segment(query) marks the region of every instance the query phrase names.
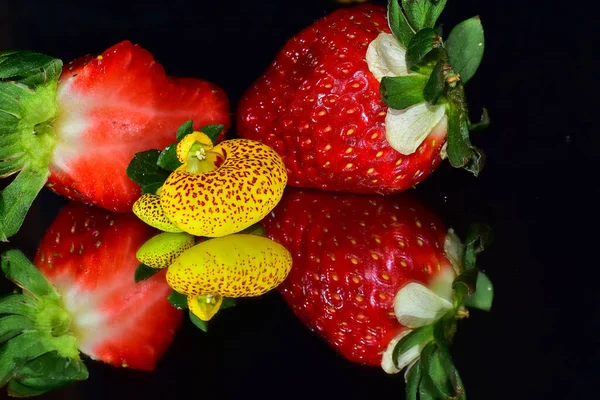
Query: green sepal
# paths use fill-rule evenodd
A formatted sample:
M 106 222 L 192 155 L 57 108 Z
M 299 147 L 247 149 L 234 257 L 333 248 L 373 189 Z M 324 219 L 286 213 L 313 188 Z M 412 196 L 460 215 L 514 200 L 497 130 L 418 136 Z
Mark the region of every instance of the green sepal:
M 471 144 L 469 136 L 467 111 L 464 102 L 464 90 L 460 81 L 455 87 L 446 90 L 448 102 L 446 105 L 448 120 L 447 156 L 452 166 L 466 169 L 477 177 L 483 168 L 485 161 L 485 155 L 482 151 Z
M 458 307 L 463 304 L 465 297 L 474 293 L 476 288 L 477 275 L 478 271 L 475 269 L 468 269 L 457 277 L 452 284 L 452 288 L 454 289 L 454 307 Z
M 434 28 L 435 24 L 445 7 L 447 0 L 402 0 L 402 4 L 409 22 L 413 28 L 417 31 L 424 28 Z
M 210 124 L 212 125 L 207 125 L 201 128 L 199 131 L 203 133 L 209 137 L 214 145 L 218 144 L 217 143 L 217 140 L 220 134 L 223 130 L 224 129 L 224 125 L 220 124 Z
M 480 18 L 476 16 L 460 23 L 451 31 L 445 43 L 445 47 L 448 53 L 449 59 L 454 71 L 460 74 L 461 79 L 463 83 L 468 82 L 475 74 L 483 58 L 485 43 L 484 33 Z
M 58 79 L 62 69 L 62 61 L 42 54 L 23 51 L 8 51 L 0 53 L 0 160 L 5 160 L 0 165 L 0 177 L 6 177 L 21 171 L 6 189 L 0 191 L 0 241 L 5 241 L 18 232 L 32 203 L 45 184 L 49 175 L 48 168 L 56 141 L 51 125 L 57 114 L 56 96 Z
M 171 305 L 175 308 L 179 310 L 189 309 L 188 308 L 187 299 L 187 295 L 182 294 L 175 291 L 171 291 L 173 292 L 168 296 L 168 300 Z
M 182 140 L 185 136 L 194 132 L 193 124 L 193 120 L 188 120 L 179 127 L 176 134 L 176 138 L 178 142 Z
M 424 100 L 428 102 L 432 105 L 436 105 L 443 94 L 446 82 L 445 83 L 444 70 L 444 61 L 440 60 L 435 66 L 424 88 L 423 93 Z
M 142 188 L 142 195 L 145 194 L 151 194 L 156 195 L 158 191 L 163 185 L 163 183 L 158 182 L 160 183 L 155 183 L 147 185 L 143 187 Z
M 163 184 L 169 176 L 169 172 L 156 164 L 161 153 L 159 150 L 154 149 L 136 153 L 126 169 L 127 176 L 134 182 L 142 187 L 153 184 Z
M 0 241 L 5 241 L 19 231 L 33 202 L 47 181 L 50 173 L 48 168 L 37 169 L 31 166 L 28 166 L 20 171 L 16 178 L 4 189 L 0 193 L 0 218 L 1 220 Z
M 164 148 L 160 154 L 157 161 L 157 165 L 162 168 L 169 171 L 174 171 L 182 165 L 183 165 L 177 157 L 177 143 L 173 143 Z
M 35 389 L 45 390 L 49 390 L 64 386 L 73 382 L 85 380 L 90 376 L 84 363 L 79 359 L 75 359 L 63 357 L 56 351 L 52 351 L 30 361 L 19 370 L 19 374 L 18 381 L 22 384 Z
M 136 283 L 149 279 L 157 273 L 161 271 L 160 269 L 152 268 L 144 264 L 140 264 L 137 268 L 134 275 L 134 279 Z
M 60 296 L 56 290 L 33 264 L 27 259 L 23 253 L 17 250 L 8 250 L 0 256 L 1 261 L 0 263 L 2 271 L 6 277 L 22 289 L 24 295 L 37 299 L 43 298 L 49 300 L 60 301 Z
M 36 313 L 36 304 L 34 299 L 26 297 L 21 294 L 10 294 L 0 298 L 0 315 L 21 315 L 29 318 L 34 320 Z
M 396 345 L 393 350 L 392 355 L 392 360 L 396 368 L 398 368 L 398 362 L 399 356 L 407 351 L 413 347 L 418 345 L 432 340 L 433 336 L 433 325 L 429 324 L 415 329 L 402 338 Z
M 450 397 L 443 392 L 438 386 L 437 381 L 439 381 L 441 372 L 437 357 L 437 347 L 435 342 L 431 342 L 425 346 L 420 355 L 419 366 L 421 370 L 420 394 L 420 398 L 443 399 L 450 399 Z
M 419 363 L 417 363 L 411 367 L 410 366 L 406 376 L 406 400 L 418 400 L 419 388 L 421 380 L 421 369 Z
M 9 316 L 0 317 L 0 345 L 22 333 L 24 331 L 32 330 L 34 328 L 34 324 L 32 320 L 24 316 L 20 315 L 7 315 Z
M 52 350 L 47 345 L 45 340 L 43 340 L 42 334 L 37 331 L 29 331 L 17 336 L 3 345 L 0 349 L 0 387 L 4 386 L 27 362 L 40 356 Z
M 463 266 L 467 270 L 475 267 L 477 255 L 484 251 L 491 243 L 493 239 L 493 233 L 489 225 L 482 223 L 473 224 L 469 227 L 464 245 Z
M 227 297 L 223 297 L 222 303 L 220 307 L 220 311 L 221 310 L 229 308 L 236 306 L 236 299 Z
M 51 389 L 37 389 L 26 386 L 14 379 L 12 379 L 8 382 L 7 386 L 7 391 L 10 397 L 22 398 L 23 397 L 32 397 L 41 395 L 48 392 Z
M 392 77 L 383 77 L 380 86 L 380 94 L 383 101 L 389 108 L 400 110 L 425 101 L 423 94 L 427 81 L 427 77 L 422 75 L 415 75 Z
M 0 53 L 0 80 L 10 80 L 27 86 L 33 88 L 58 79 L 62 70 L 62 61 L 53 57 L 38 53 L 25 51 L 10 51 Z
M 434 49 L 440 47 L 442 41 L 433 28 L 424 28 L 417 32 L 411 40 L 407 48 L 406 57 L 407 68 L 411 69 L 415 66 L 423 62 L 428 54 Z
M 410 25 L 406 17 L 399 4 L 398 0 L 388 0 L 388 23 L 391 31 L 398 41 L 403 47 L 407 48 L 410 41 L 415 34 L 415 30 Z
M 189 313 L 189 317 L 192 323 L 198 328 L 202 331 L 206 333 L 208 332 L 208 324 L 207 322 L 200 319 L 190 311 Z
M 477 133 L 482 131 L 488 128 L 490 124 L 490 119 L 488 109 L 484 108 L 479 122 L 475 123 L 471 123 L 469 120 L 469 126 L 468 128 L 471 133 Z
M 485 273 L 478 271 L 476 282 L 476 291 L 470 295 L 467 295 L 464 300 L 464 304 L 466 307 L 473 308 L 485 311 L 490 311 L 493 303 L 494 292 L 494 288 L 492 283 Z

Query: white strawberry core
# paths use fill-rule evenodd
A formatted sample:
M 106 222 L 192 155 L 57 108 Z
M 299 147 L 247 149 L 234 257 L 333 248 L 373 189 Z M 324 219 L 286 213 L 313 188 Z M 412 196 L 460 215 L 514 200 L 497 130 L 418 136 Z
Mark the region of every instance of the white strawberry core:
M 385 122 L 386 128 L 386 138 L 392 148 L 405 156 L 414 153 L 417 149 L 430 134 L 445 136 L 447 127 L 446 109 L 444 105 L 437 105 L 433 106 L 426 102 L 422 102 L 402 110 L 388 109 Z M 409 71 L 405 59 L 407 50 L 402 47 L 392 34 L 380 33 L 377 38 L 369 44 L 366 54 L 366 58 L 369 69 L 379 82 L 384 77 L 393 77 L 413 75 L 417 73 Z

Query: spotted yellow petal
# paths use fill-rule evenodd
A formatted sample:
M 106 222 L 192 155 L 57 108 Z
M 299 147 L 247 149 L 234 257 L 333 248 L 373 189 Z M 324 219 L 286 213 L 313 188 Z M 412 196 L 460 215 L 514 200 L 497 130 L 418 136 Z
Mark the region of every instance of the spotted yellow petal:
M 168 284 L 177 292 L 192 296 L 215 294 L 232 298 L 258 296 L 267 292 L 278 286 L 285 279 L 291 268 L 292 262 L 291 254 L 281 245 L 265 237 L 246 234 L 235 234 L 202 242 L 187 250 L 168 268 L 166 279 Z
M 287 171 L 281 158 L 273 149 L 261 143 L 246 139 L 227 140 L 214 147 L 210 152 L 222 155 L 222 163 L 213 170 L 201 173 L 189 172 L 186 163 L 170 175 L 164 184 L 160 196 L 160 202 L 165 213 L 180 229 L 197 236 L 219 237 L 238 232 L 262 220 L 276 205 L 280 200 L 287 182 Z
M 159 196 L 148 193 L 141 196 L 133 205 L 133 212 L 136 216 L 147 224 L 160 230 L 167 232 L 171 232 L 175 233 L 184 231 L 178 227 L 166 216 L 162 209 Z
M 217 313 L 220 308 L 223 301 L 223 297 L 219 295 L 202 295 L 200 296 L 188 296 L 188 307 L 190 311 L 202 321 L 208 321 Z
M 194 237 L 186 233 L 169 233 L 165 232 L 157 235 L 151 238 L 142 245 L 136 254 L 136 258 L 142 263 L 153 268 L 163 268 L 167 267 L 180 255 L 186 250 L 190 248 L 194 245 L 195 241 Z

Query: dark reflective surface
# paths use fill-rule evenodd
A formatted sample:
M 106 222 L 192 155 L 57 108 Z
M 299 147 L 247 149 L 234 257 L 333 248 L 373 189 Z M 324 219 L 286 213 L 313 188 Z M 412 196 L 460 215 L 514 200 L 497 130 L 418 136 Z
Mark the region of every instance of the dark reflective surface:
M 461 234 L 471 222 L 484 221 L 492 226 L 496 240 L 478 261 L 496 284 L 496 298 L 492 313 L 476 313 L 460 326 L 452 351 L 471 399 L 501 399 L 594 398 L 592 386 L 598 371 L 598 308 L 597 281 L 592 278 L 597 267 L 596 246 L 600 186 L 595 173 L 599 142 L 591 93 L 596 80 L 584 78 L 599 57 L 588 49 L 592 14 L 583 7 L 548 10 L 530 1 L 526 5 L 474 0 L 450 3 L 442 19 L 449 26 L 480 13 L 487 33 L 487 51 L 481 68 L 466 90 L 473 110 L 489 107 L 493 121 L 492 127 L 474 141 L 488 153 L 488 164 L 479 180 L 444 164 L 413 193 L 420 201 Z M 154 3 L 105 1 L 100 5 L 71 1 L 56 3 L 31 0 L 0 2 L 0 43 L 3 48 L 26 48 L 68 59 L 102 50 L 126 38 L 150 50 L 171 74 L 196 76 L 214 81 L 228 92 L 234 107 L 243 90 L 263 71 L 279 48 L 298 31 L 336 7 L 325 0 L 297 2 L 267 1 L 197 2 L 174 0 Z M 301 325 L 276 292 L 262 298 L 244 301 L 235 308 L 224 311 L 212 322 L 210 334 L 204 335 L 187 322 L 153 374 L 117 369 L 89 361 L 90 380 L 42 397 L 50 399 L 159 399 L 180 396 L 235 398 L 404 398 L 401 376 L 386 376 L 379 368 L 365 368 L 347 362 Z M 8 244 L 0 244 L 1 251 L 16 246 L 32 257 L 45 229 L 65 202 L 45 190 L 35 203 L 21 232 Z M 5 280 L 0 280 L 3 293 L 11 289 Z

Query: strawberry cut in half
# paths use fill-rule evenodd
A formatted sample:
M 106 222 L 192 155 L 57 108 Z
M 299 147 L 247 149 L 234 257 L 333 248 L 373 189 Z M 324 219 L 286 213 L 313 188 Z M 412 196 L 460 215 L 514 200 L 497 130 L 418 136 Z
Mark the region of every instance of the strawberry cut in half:
M 115 366 L 151 371 L 172 341 L 182 321 L 182 311 L 172 307 L 167 298 L 172 291 L 166 283 L 164 271 L 138 283 L 133 278 L 139 264 L 135 255 L 140 246 L 156 232 L 131 214 L 115 214 L 97 207 L 72 202 L 63 208 L 44 236 L 35 258 L 35 267 L 17 250 L 8 251 L 2 257 L 2 268 L 7 277 L 22 288 L 22 294 L 14 294 L 0 299 L 0 367 L 0 386 L 7 385 L 10 394 L 17 396 L 39 394 L 71 382 L 87 378 L 87 370 L 81 360 L 79 351 L 90 358 Z
M 485 158 L 482 152 L 470 143 L 469 132 L 482 127 L 469 121 L 463 84 L 474 74 L 483 55 L 484 41 L 480 20 L 475 18 L 458 25 L 444 42 L 436 30 L 436 21 L 445 5 L 446 1 L 402 1 L 402 9 L 395 0 L 389 2 L 389 8 L 366 4 L 338 10 L 309 26 L 287 42 L 264 73 L 244 93 L 237 111 L 237 127 L 239 136 L 264 142 L 274 148 L 284 159 L 292 186 L 343 192 L 388 194 L 402 192 L 415 186 L 429 176 L 446 156 L 454 167 L 463 167 L 478 176 Z
M 279 290 L 297 317 L 347 359 L 364 365 L 381 366 L 387 373 L 396 373 L 405 368 L 420 375 L 410 378 L 406 393 L 420 386 L 435 398 L 463 398 L 464 388 L 448 352 L 448 344 L 456 330 L 456 322 L 468 315 L 467 307 L 490 310 L 493 290 L 489 279 L 474 266 L 475 255 L 482 250 L 489 234 L 485 229 L 471 231 L 465 244 L 433 214 L 408 197 L 346 194 L 334 194 L 306 189 L 288 189 L 279 205 L 264 221 L 267 236 L 284 245 L 293 254 L 293 268 Z M 449 397 L 438 397 L 437 389 L 443 391 Z M 435 382 L 435 388 L 428 387 L 431 379 Z M 438 362 L 443 362 L 443 368 L 438 368 Z
M 169 144 L 178 127 L 186 121 L 193 119 L 197 128 L 212 124 L 224 125 L 221 140 L 230 126 L 229 102 L 225 94 L 219 87 L 205 80 L 167 76 L 163 67 L 144 48 L 124 40 L 96 56 L 85 56 L 63 66 L 60 60 L 40 54 L 27 52 L 0 52 L 0 178 L 20 173 L 3 193 L 0 207 L 4 208 L 0 225 L 0 239 L 5 240 L 18 231 L 29 205 L 45 184 L 55 192 L 74 200 L 97 205 L 115 212 L 130 212 L 133 204 L 140 194 L 139 188 L 127 176 L 125 170 L 135 154 L 143 150 L 163 148 Z

